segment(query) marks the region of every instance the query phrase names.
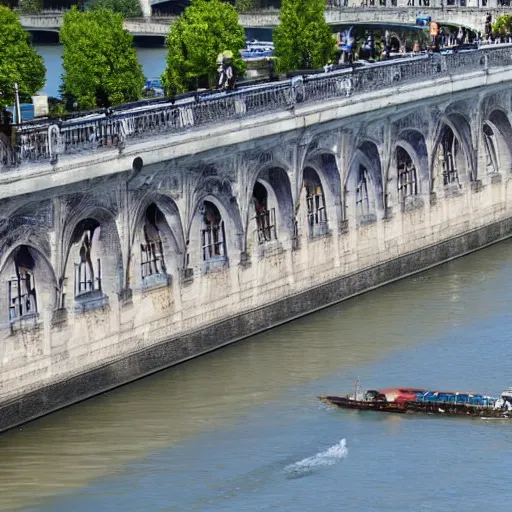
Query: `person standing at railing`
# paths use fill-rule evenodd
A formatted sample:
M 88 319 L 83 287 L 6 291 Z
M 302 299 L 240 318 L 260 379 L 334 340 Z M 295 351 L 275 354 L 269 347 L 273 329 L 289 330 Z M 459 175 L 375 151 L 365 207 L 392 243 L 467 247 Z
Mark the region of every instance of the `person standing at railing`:
M 218 74 L 217 87 L 218 89 L 222 89 L 224 86 L 226 79 L 225 68 L 224 63 L 225 62 L 222 61 L 218 62 L 217 72 Z
M 457 39 L 456 41 L 458 46 L 462 45 L 464 42 L 464 32 L 461 26 L 459 29 L 457 35 Z
M 224 59 L 219 62 L 217 70 L 218 74 L 217 89 L 229 89 L 231 90 L 235 88 L 235 79 L 233 67 L 230 60 Z
M 439 27 L 436 21 L 431 21 L 430 26 L 431 46 L 433 48 L 435 47 L 438 39 L 439 33 Z
M 226 84 L 226 88 L 230 90 L 234 90 L 235 88 L 235 77 L 233 68 L 232 64 L 230 60 L 228 60 L 225 66 Z
M 489 42 L 491 40 L 492 34 L 492 17 L 490 13 L 488 12 L 486 16 L 485 23 L 485 32 L 486 40 Z

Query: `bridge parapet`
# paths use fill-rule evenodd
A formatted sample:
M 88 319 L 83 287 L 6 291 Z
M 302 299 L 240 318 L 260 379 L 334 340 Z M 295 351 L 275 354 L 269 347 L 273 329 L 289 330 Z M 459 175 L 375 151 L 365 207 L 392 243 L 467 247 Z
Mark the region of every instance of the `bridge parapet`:
M 134 35 L 151 35 L 166 36 L 169 30 L 170 25 L 175 21 L 176 17 L 153 17 L 151 18 L 133 18 L 124 20 L 124 28 Z M 53 12 L 51 13 L 43 13 L 31 15 L 21 14 L 20 19 L 22 25 L 26 30 L 33 31 L 43 31 L 58 32 L 62 26 L 63 20 L 63 12 Z
M 454 5 L 441 7 L 441 2 L 430 2 L 430 6 L 408 6 L 405 1 L 400 1 L 394 6 L 364 6 L 357 2 L 348 3 L 347 6 L 331 5 L 325 12 L 326 21 L 330 24 L 371 23 L 392 23 L 414 25 L 420 12 L 425 16 L 430 16 L 438 22 L 463 26 L 478 31 L 483 31 L 486 13 L 490 13 L 494 19 L 501 14 L 512 13 L 511 7 L 481 7 L 468 5 L 464 6 Z M 244 13 L 240 15 L 240 23 L 246 27 L 273 27 L 279 25 L 279 10 L 266 10 L 257 12 Z
M 41 13 L 32 15 L 28 14 L 20 14 L 19 16 L 22 26 L 27 30 L 37 30 L 58 31 L 62 25 L 63 19 L 63 12 L 53 12 L 51 13 Z
M 331 7 L 326 10 L 325 15 L 327 22 L 332 25 L 358 23 L 390 23 L 414 25 L 419 12 L 426 16 L 430 16 L 438 22 L 462 26 L 477 31 L 483 31 L 486 13 L 490 12 L 494 19 L 502 13 L 512 13 L 511 7 L 494 7 L 448 6 L 418 7 L 402 5 L 400 1 L 397 6 L 375 6 L 366 7 L 351 5 L 340 7 Z M 134 18 L 125 21 L 125 28 L 134 35 L 166 35 L 171 24 L 175 21 L 176 17 L 171 16 L 167 17 L 153 16 L 152 17 Z M 33 15 L 20 15 L 21 23 L 25 29 L 58 32 L 62 24 L 62 12 L 50 12 Z M 239 15 L 241 25 L 247 28 L 271 28 L 279 25 L 279 11 L 270 9 L 256 12 L 243 13 Z
M 56 163 L 60 156 L 90 153 L 118 147 L 121 153 L 128 140 L 139 140 L 160 135 L 182 134 L 197 127 L 225 123 L 232 120 L 265 114 L 272 111 L 284 111 L 306 102 L 356 97 L 364 93 L 388 90 L 391 95 L 399 85 L 416 82 L 420 84 L 428 80 L 495 68 L 512 66 L 512 45 L 493 46 L 472 52 L 446 55 L 421 56 L 367 66 L 359 68 L 294 78 L 276 83 L 246 88 L 238 91 L 213 93 L 190 99 L 181 99 L 174 103 L 156 103 L 136 108 L 119 108 L 110 115 L 96 114 L 86 117 L 60 121 L 46 120 L 18 126 L 16 134 L 16 145 L 14 149 L 0 142 L 0 161 L 5 168 L 47 162 Z
M 174 23 L 176 18 L 143 18 L 139 19 L 128 19 L 124 21 L 124 28 L 133 35 L 151 35 L 166 36 L 172 23 Z

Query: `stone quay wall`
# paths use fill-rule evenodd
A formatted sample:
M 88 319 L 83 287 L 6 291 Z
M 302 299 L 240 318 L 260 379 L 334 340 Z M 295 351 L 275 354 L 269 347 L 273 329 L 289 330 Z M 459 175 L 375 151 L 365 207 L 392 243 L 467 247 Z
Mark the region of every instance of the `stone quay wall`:
M 335 73 L 171 105 L 115 112 L 112 116 L 19 128 L 16 151 L 3 146 L 0 179 L 0 431 L 329 305 L 506 238 L 512 233 L 512 47 L 505 46 L 462 55 L 394 62 L 359 71 Z

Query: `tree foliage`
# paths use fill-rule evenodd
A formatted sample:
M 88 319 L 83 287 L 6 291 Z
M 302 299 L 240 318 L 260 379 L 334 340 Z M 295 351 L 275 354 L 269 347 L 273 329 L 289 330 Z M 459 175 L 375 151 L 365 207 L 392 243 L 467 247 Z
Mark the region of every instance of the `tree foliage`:
M 163 85 L 169 93 L 175 94 L 196 88 L 199 80 L 209 79 L 210 85 L 217 72 L 217 57 L 221 52 L 229 50 L 233 53 L 232 65 L 235 70 L 240 73 L 245 71 L 245 64 L 241 58 L 240 51 L 246 45 L 245 31 L 238 21 L 238 14 L 234 7 L 219 0 L 192 0 L 191 4 L 172 26 L 166 42 L 168 50 L 167 61 L 167 67 L 162 77 Z
M 139 0 L 89 0 L 85 5 L 87 10 L 93 10 L 101 8 L 108 9 L 114 12 L 122 14 L 125 18 L 140 17 L 143 15 Z
M 286 71 L 301 69 L 319 68 L 325 65 L 333 56 L 335 52 L 335 41 L 331 28 L 326 22 L 324 16 L 325 0 L 283 0 L 280 12 L 280 24 L 274 30 L 273 37 L 275 48 L 275 54 L 278 60 L 278 65 L 281 70 Z
M 498 16 L 492 26 L 492 33 L 496 36 L 500 37 L 504 37 L 512 33 L 512 15 L 508 14 L 503 14 Z
M 259 0 L 236 0 L 235 3 L 235 7 L 239 13 L 247 12 L 261 8 L 261 1 Z
M 123 16 L 110 10 L 100 8 L 85 12 L 79 12 L 75 7 L 64 15 L 63 25 L 60 32 L 60 40 L 64 46 L 62 55 L 63 65 L 62 90 L 65 96 L 75 99 L 80 109 L 114 105 L 140 98 L 145 80 L 133 44 L 133 37 L 123 29 Z
M 14 82 L 18 83 L 21 101 L 27 100 L 44 86 L 46 70 L 43 59 L 33 48 L 30 44 L 28 34 L 23 28 L 17 15 L 9 8 L 0 5 L 0 107 L 14 105 Z
M 42 0 L 19 0 L 18 5 L 20 12 L 28 14 L 35 14 L 40 12 L 42 7 Z

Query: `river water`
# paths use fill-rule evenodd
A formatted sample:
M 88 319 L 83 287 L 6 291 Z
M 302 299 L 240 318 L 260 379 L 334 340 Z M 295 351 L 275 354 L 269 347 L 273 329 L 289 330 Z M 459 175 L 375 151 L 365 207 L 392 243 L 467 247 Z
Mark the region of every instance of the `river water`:
M 512 277 L 512 241 L 505 242 L 369 293 L 58 412 L 0 436 L 0 510 L 36 512 L 168 512 L 335 511 L 373 512 L 426 511 L 509 511 L 512 492 L 509 482 L 512 424 L 507 421 L 359 413 L 330 408 L 316 400 L 319 394 L 350 392 L 358 376 L 364 387 L 413 386 L 498 393 L 511 383 Z

